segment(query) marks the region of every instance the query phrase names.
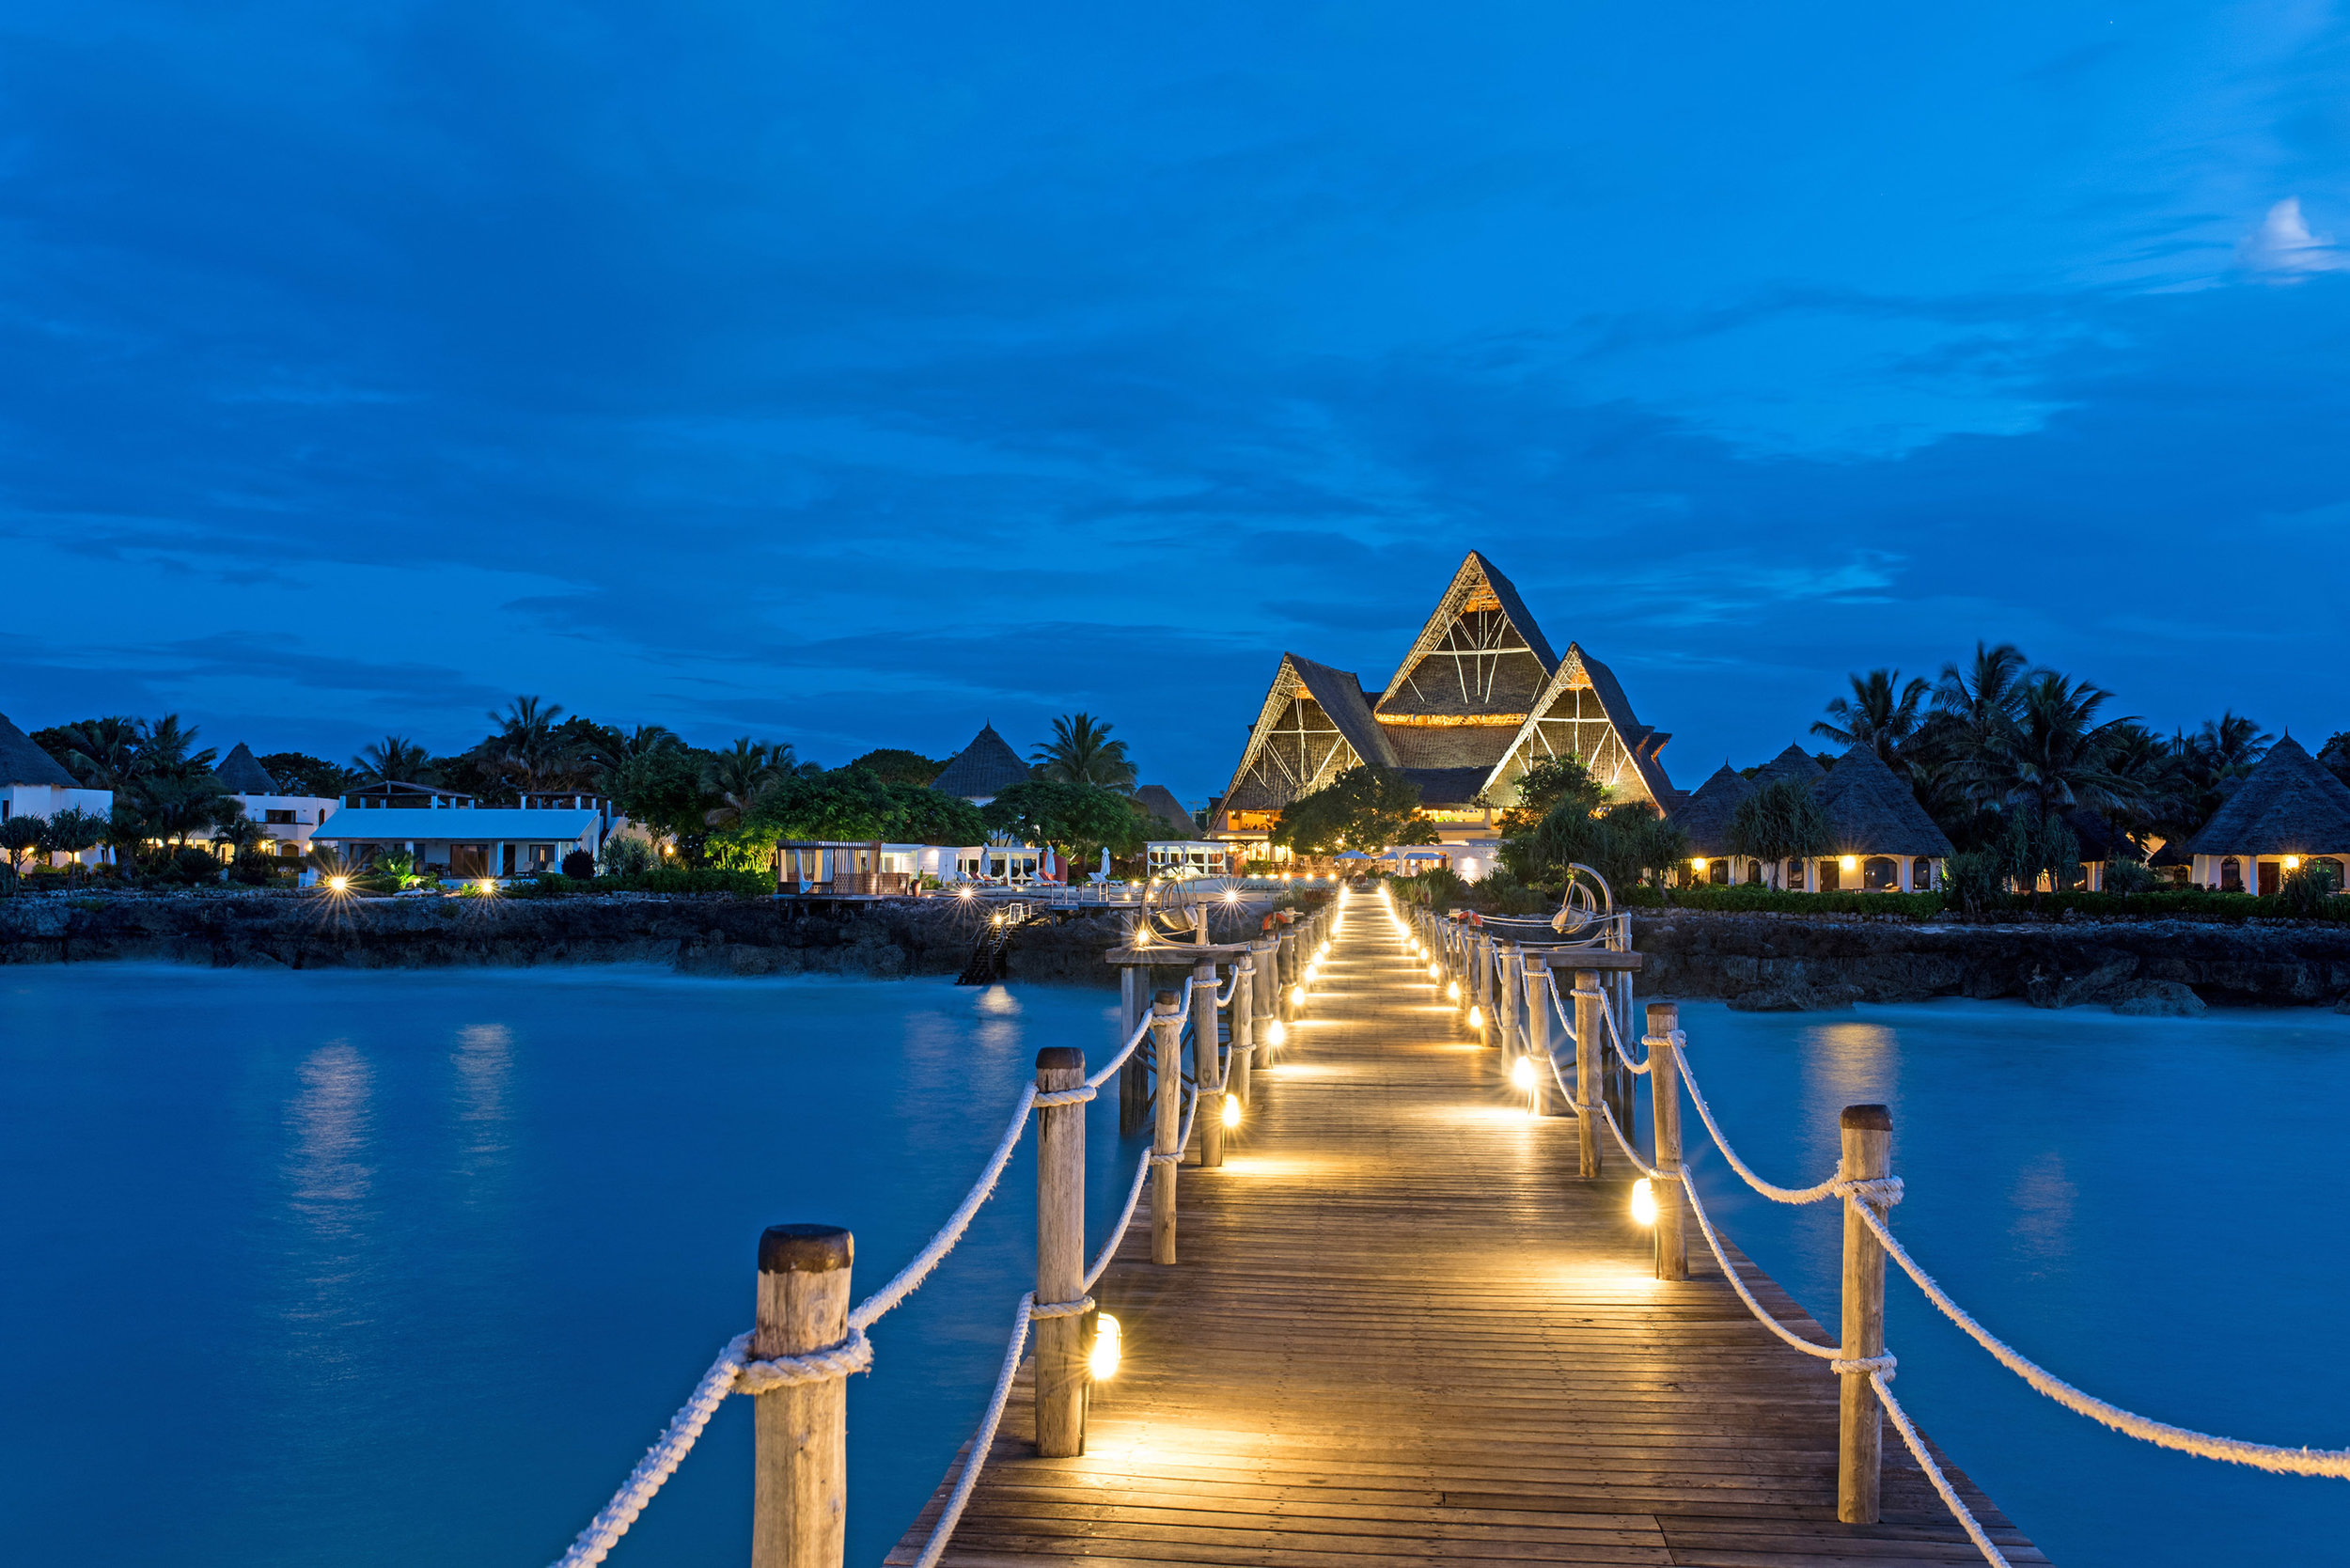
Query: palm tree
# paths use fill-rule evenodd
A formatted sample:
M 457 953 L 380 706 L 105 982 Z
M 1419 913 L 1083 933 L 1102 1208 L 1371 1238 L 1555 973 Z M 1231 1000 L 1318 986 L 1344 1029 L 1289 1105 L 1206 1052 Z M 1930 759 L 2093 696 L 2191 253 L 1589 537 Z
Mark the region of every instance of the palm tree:
M 104 840 L 108 820 L 100 814 L 78 808 L 70 807 L 53 814 L 48 820 L 47 839 L 50 848 L 75 857 Z
M 713 826 L 744 822 L 760 797 L 792 766 L 791 748 L 755 742 L 746 736 L 738 738 L 729 749 L 713 754 L 703 768 L 703 788 L 720 798 L 721 804 L 707 810 L 705 823 Z
M 2044 822 L 2076 805 L 2096 808 L 2114 806 L 2138 794 L 2138 784 L 2115 770 L 2112 749 L 2118 740 L 2117 729 L 2131 719 L 2099 721 L 2095 715 L 2112 694 L 2085 681 L 2073 682 L 2059 672 L 2041 670 L 2019 687 L 2016 712 L 1984 759 L 1976 788 L 1990 804 L 2029 808 Z
M 1810 725 L 1810 731 L 1844 746 L 1867 744 L 1880 760 L 1891 763 L 1896 746 L 1916 732 L 1929 686 L 1923 679 L 1914 677 L 1904 686 L 1898 669 L 1877 668 L 1864 677 L 1855 674 L 1848 677 L 1853 694 L 1852 698 L 1837 698 L 1826 704 L 1827 718 Z
M 211 747 L 197 752 L 194 746 L 198 734 L 195 726 L 183 726 L 178 714 L 167 714 L 157 720 L 141 722 L 135 758 L 135 772 L 142 776 L 181 778 L 200 773 L 209 773 L 217 754 Z
M 576 749 L 556 729 L 563 708 L 528 695 L 517 697 L 503 715 L 494 712 L 488 715 L 501 728 L 476 747 L 477 757 L 492 774 L 513 781 L 525 794 L 561 788 L 578 776 L 581 760 Z
M 69 744 L 72 748 L 66 759 L 69 767 L 84 783 L 117 792 L 127 789 L 137 771 L 139 721 L 124 714 L 95 719 L 69 732 Z
M 2000 719 L 2013 717 L 2019 705 L 2021 684 L 2029 665 L 2024 654 L 2012 642 L 1990 646 L 1979 640 L 1975 657 L 1966 670 L 1954 664 L 1945 664 L 1933 698 L 1936 710 L 1958 717 L 1978 733 L 1986 734 L 1996 729 Z
M 683 741 L 665 726 L 647 723 L 622 734 L 615 755 L 598 758 L 594 769 L 597 787 L 608 793 L 617 788 L 619 771 L 630 762 L 659 753 L 683 748 Z
M 1037 745 L 1029 760 L 1049 778 L 1073 783 L 1085 783 L 1129 792 L 1135 788 L 1138 772 L 1128 757 L 1126 742 L 1108 739 L 1112 726 L 1081 712 L 1054 719 L 1054 738 Z
M 352 768 L 365 781 L 423 783 L 431 782 L 429 752 L 407 738 L 397 735 L 386 735 L 384 739 L 364 748 L 352 760 Z

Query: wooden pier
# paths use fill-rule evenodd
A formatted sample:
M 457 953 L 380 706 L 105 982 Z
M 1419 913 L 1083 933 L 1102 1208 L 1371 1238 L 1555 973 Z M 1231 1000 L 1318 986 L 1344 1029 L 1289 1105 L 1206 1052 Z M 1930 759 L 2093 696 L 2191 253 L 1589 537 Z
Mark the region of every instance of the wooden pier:
M 1887 1443 L 1879 1524 L 1838 1523 L 1839 1378 L 1757 1325 L 1701 1247 L 1679 1281 L 1654 1278 L 1650 1232 L 1631 1219 L 1627 1173 L 1580 1179 L 1576 1118 L 1529 1115 L 1493 1051 L 1464 1030 L 1378 902 L 1359 898 L 1337 921 L 1309 1013 L 1289 1024 L 1286 1045 L 1255 1073 L 1244 1124 L 1225 1136 L 1221 1167 L 1183 1168 L 1178 1196 L 1179 1263 L 1153 1264 L 1152 1227 L 1136 1224 L 1092 1294 L 1123 1325 L 1123 1366 L 1092 1394 L 1081 1457 L 1037 1458 L 1029 1364 L 943 1563 L 1248 1564 L 1273 1568 L 1375 1568 L 1384 1563 L 1959 1564 L 1982 1559 L 1899 1442 Z M 2012 1563 L 2046 1560 L 1954 1469 L 1950 1476 Z M 1822 1342 L 1832 1341 L 1770 1280 L 1748 1269 L 1748 1285 L 1781 1321 Z M 888 1561 L 911 1564 L 927 1542 L 958 1472 L 952 1470 Z

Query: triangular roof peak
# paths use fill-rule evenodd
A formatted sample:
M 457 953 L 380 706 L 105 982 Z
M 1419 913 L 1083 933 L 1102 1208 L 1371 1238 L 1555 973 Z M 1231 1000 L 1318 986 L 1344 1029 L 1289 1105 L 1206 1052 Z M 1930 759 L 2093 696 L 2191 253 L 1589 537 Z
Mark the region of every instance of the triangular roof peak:
M 1453 724 L 1477 723 L 1520 723 L 1559 663 L 1512 583 L 1480 552 L 1470 551 L 1377 701 L 1375 712 L 1382 722 Z
M 1619 800 L 1649 799 L 1664 809 L 1676 796 L 1658 755 L 1671 736 L 1639 723 L 1623 690 L 1609 667 L 1572 642 L 1541 690 L 1531 699 L 1513 738 L 1487 777 L 1484 791 L 1499 799 L 1529 765 L 1549 757 L 1575 754 L 1597 780 L 1615 792 Z
M 1032 776 L 1028 766 L 990 724 L 984 726 L 971 743 L 949 762 L 930 787 L 942 793 L 970 799 L 992 799 L 1007 789 Z
M 228 793 L 243 795 L 264 795 L 281 793 L 275 782 L 261 766 L 246 744 L 240 741 L 213 770 L 215 776 Z
M 2189 855 L 2339 855 L 2350 850 L 2350 789 L 2289 735 L 2280 738 L 2186 847 Z

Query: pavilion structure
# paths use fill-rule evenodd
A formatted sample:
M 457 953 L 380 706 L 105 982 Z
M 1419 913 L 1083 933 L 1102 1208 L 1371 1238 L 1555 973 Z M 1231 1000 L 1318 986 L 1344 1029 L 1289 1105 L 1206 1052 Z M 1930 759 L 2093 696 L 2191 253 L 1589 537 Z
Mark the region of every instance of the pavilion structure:
M 2312 859 L 2331 861 L 2336 889 L 2345 886 L 2344 872 L 2350 870 L 2350 789 L 2288 734 L 2279 741 L 2185 848 L 2196 885 L 2216 890 L 2275 894 L 2285 878 Z
M 1500 813 L 1515 803 L 1519 777 L 1539 761 L 1570 755 L 1578 759 L 1616 802 L 1649 801 L 1669 813 L 1679 800 L 1658 758 L 1669 736 L 1639 723 L 1615 674 L 1574 643 L 1555 653 L 1512 584 L 1480 553 L 1471 552 L 1461 565 L 1393 675 L 1380 690 L 1367 687 L 1355 674 L 1284 652 L 1232 779 L 1212 816 L 1210 838 L 1235 845 L 1246 858 L 1279 859 L 1268 838 L 1284 807 L 1361 764 L 1397 771 L 1420 788 L 1422 805 L 1454 870 L 1474 881 L 1493 866 Z
M 1740 884 L 1761 882 L 1794 891 L 1919 891 L 1939 886 L 1940 868 L 1953 848 L 1904 782 L 1865 744 L 1850 747 L 1829 771 L 1795 744 L 1747 777 L 1726 764 L 1671 812 L 1673 819 L 1689 835 L 1691 859 L 1679 880 L 1687 883 Z M 1828 852 L 1771 864 L 1739 856 L 1729 846 L 1731 822 L 1742 802 L 1763 789 L 1788 779 L 1802 784 L 1819 799 L 1832 828 Z

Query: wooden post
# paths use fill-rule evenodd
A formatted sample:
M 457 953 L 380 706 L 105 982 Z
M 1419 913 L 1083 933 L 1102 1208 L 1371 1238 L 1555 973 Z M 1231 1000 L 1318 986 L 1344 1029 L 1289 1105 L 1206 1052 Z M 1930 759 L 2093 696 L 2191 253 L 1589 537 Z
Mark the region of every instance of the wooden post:
M 1277 933 L 1280 945 L 1280 988 L 1278 1000 L 1281 1018 L 1293 1022 L 1297 1013 L 1294 994 L 1302 970 L 1296 927 L 1292 925 Z
M 1278 942 L 1271 937 L 1262 937 L 1249 944 L 1254 966 L 1252 1038 L 1266 1042 L 1267 1062 L 1272 1062 L 1269 1025 L 1278 1016 L 1277 980 Z
M 1254 1052 L 1253 1002 L 1255 963 L 1252 956 L 1244 955 L 1235 963 L 1232 997 L 1228 1009 L 1228 1029 L 1231 1044 L 1231 1072 L 1229 1091 L 1237 1096 L 1245 1110 L 1250 1103 Z
M 1617 1044 L 1630 1034 L 1634 997 L 1633 976 L 1628 970 L 1609 973 L 1605 989 L 1616 1031 L 1606 1037 L 1610 1042 L 1604 1086 L 1619 1125 L 1630 1138 L 1635 1125 L 1633 1075 L 1628 1060 Z
M 839 1568 L 844 1561 L 846 1489 L 846 1379 L 784 1385 L 755 1397 L 755 1448 L 753 1568 Z M 836 1345 L 846 1339 L 854 1246 L 850 1231 L 822 1224 L 768 1227 L 760 1240 L 752 1357 L 761 1359 L 804 1355 Z
M 1578 1115 L 1579 1175 L 1593 1179 L 1602 1175 L 1602 1154 L 1599 1137 L 1596 1096 L 1599 1090 L 1598 1050 L 1601 1034 L 1600 1013 L 1604 1001 L 1595 971 L 1576 971 L 1573 995 L 1576 1041 L 1575 1098 L 1584 1108 Z
M 1139 1047 L 1126 1060 L 1119 1078 L 1120 1137 L 1129 1137 L 1141 1130 L 1149 1121 L 1149 1052 Z M 1121 1021 L 1120 1043 L 1129 1039 L 1147 1012 L 1146 998 L 1149 972 L 1140 965 L 1120 964 Z M 1128 946 L 1131 942 L 1133 921 L 1130 916 Z
M 1496 1037 L 1494 1010 L 1493 964 L 1495 953 L 1495 939 L 1480 931 L 1476 938 L 1478 961 L 1475 997 L 1482 1022 L 1480 1044 L 1490 1044 Z
M 1216 999 L 1216 969 L 1212 960 L 1199 963 L 1193 969 L 1192 1011 L 1194 1051 L 1193 1075 L 1198 1095 L 1198 1123 L 1200 1129 L 1201 1167 L 1217 1168 L 1223 1163 L 1223 1093 Z
M 1545 960 L 1531 954 L 1525 959 L 1524 984 L 1527 1005 L 1526 1058 L 1534 1061 L 1534 1080 L 1530 1092 L 1528 1108 L 1531 1114 L 1545 1116 L 1556 1114 L 1553 1104 L 1551 1072 L 1551 1029 L 1552 1011 L 1543 992 L 1548 982 Z
M 1085 1225 L 1085 1105 L 1049 1105 L 1039 1110 L 1036 1299 L 1041 1305 L 1072 1301 L 1083 1295 Z M 1082 1317 L 1065 1316 L 1035 1321 L 1035 1442 L 1040 1457 L 1072 1457 L 1084 1453 L 1088 1368 Z M 1040 1093 L 1080 1089 L 1086 1077 L 1085 1053 L 1077 1047 L 1053 1046 L 1038 1051 L 1036 1082 Z
M 1522 995 L 1523 960 L 1521 950 L 1513 941 L 1504 940 L 1500 945 L 1500 972 L 1496 993 L 1496 1019 L 1504 1074 L 1510 1071 L 1522 1049 L 1522 1037 L 1518 1023 L 1518 1003 Z
M 1176 1258 L 1176 1173 L 1183 1151 L 1179 1145 L 1181 1084 L 1180 1038 L 1182 1016 L 1177 992 L 1162 989 L 1156 993 L 1153 1011 L 1154 1054 L 1157 1077 L 1153 1149 L 1154 1157 L 1152 1182 L 1152 1255 L 1154 1263 L 1173 1264 Z
M 1648 1003 L 1645 1045 L 1648 1057 L 1655 1167 L 1668 1176 L 1653 1185 L 1658 1213 L 1654 1230 L 1655 1278 L 1664 1281 L 1688 1278 L 1684 1202 L 1678 1181 L 1673 1179 L 1682 1168 L 1679 1074 L 1669 1037 L 1678 1028 L 1677 1003 Z
M 1873 1524 L 1879 1522 L 1882 1452 L 1881 1406 L 1866 1372 L 1850 1371 L 1841 1373 L 1838 1518 L 1844 1523 Z M 1884 1355 L 1885 1252 L 1881 1244 L 1858 1214 L 1859 1197 L 1845 1200 L 1842 1285 L 1842 1358 L 1850 1362 Z M 1890 1118 L 1887 1107 L 1880 1105 L 1847 1105 L 1840 1118 L 1842 1153 L 1840 1174 L 1847 1182 L 1882 1178 L 1889 1174 Z

